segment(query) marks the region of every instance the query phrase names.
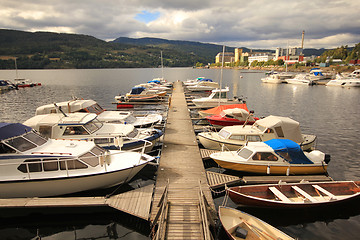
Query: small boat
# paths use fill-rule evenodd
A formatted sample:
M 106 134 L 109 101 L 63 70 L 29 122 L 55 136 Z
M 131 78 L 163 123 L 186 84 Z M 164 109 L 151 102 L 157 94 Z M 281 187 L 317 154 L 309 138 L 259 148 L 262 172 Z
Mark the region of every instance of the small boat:
M 252 125 L 247 125 L 239 126 L 241 125 L 227 126 L 223 127 L 219 132 L 210 130 L 199 133 L 198 136 L 199 141 L 205 148 L 217 150 L 227 149 L 230 150 L 237 150 L 244 146 L 248 142 L 257 142 L 266 141 L 272 139 L 278 139 L 280 138 L 292 140 L 299 144 L 303 150 L 309 150 L 314 147 L 316 139 L 316 135 L 304 134 L 301 133 L 299 122 L 287 117 L 269 115 L 268 117 L 258 120 Z
M 287 83 L 290 84 L 307 85 L 313 85 L 315 84 L 314 80 L 311 80 L 308 75 L 304 74 L 298 74 L 293 78 L 286 79 Z
M 59 114 L 51 114 L 37 115 L 27 120 L 22 124 L 29 126 L 38 131 L 44 136 L 55 139 L 86 139 L 94 142 L 105 149 L 113 149 L 132 150 L 141 149 L 145 141 L 147 144 L 146 151 L 150 151 L 153 147 L 153 144 L 164 134 L 161 130 L 150 128 L 135 128 L 132 124 L 109 123 L 104 123 L 97 120 L 97 115 L 93 113 L 89 113 L 75 112 L 77 113 Z
M 216 82 L 214 82 L 210 79 L 199 79 L 197 83 L 189 85 L 186 85 L 186 86 L 189 91 L 196 92 L 207 91 L 211 91 L 215 89 L 219 88 L 219 84 Z
M 219 115 L 223 110 L 228 109 L 238 108 L 246 110 L 248 113 L 249 111 L 247 107 L 246 103 L 242 103 L 240 104 L 236 104 L 222 105 L 216 106 L 216 107 L 204 110 L 198 111 L 199 115 L 202 117 L 210 116 Z
M 256 239 L 260 240 L 265 239 L 276 239 L 289 240 L 293 239 L 293 238 L 265 222 L 256 217 L 242 211 L 236 209 L 223 206 L 219 206 L 218 214 L 223 227 L 230 239 L 236 240 L 247 239 L 249 240 Z
M 18 88 L 8 80 L 0 80 L 0 91 L 4 91 L 16 89 Z
M 75 140 L 61 140 L 49 139 L 40 135 L 31 128 L 19 123 L 0 123 L 0 158 L 1 162 L 0 169 L 0 198 L 39 197 L 55 196 L 91 190 L 110 187 L 130 181 L 146 164 L 155 159 L 147 154 L 136 152 L 128 152 L 116 150 L 106 150 L 98 146 L 93 141 Z
M 332 79 L 325 84 L 327 86 L 348 87 L 360 87 L 360 78 L 356 77 L 344 77 L 338 74 L 335 79 Z
M 216 128 L 221 128 L 225 126 L 241 125 L 245 124 L 250 125 L 254 124 L 256 120 L 260 119 L 252 116 L 252 113 L 250 113 L 244 109 L 240 108 L 233 108 L 231 109 L 226 109 L 222 111 L 219 115 L 207 116 L 206 117 L 207 121 L 213 126 Z
M 244 103 L 245 103 L 245 101 L 239 98 L 235 97 L 232 99 L 230 99 L 226 96 L 228 96 L 229 88 L 227 87 L 224 89 L 218 89 L 212 90 L 212 93 L 207 97 L 193 99 L 192 101 L 197 107 L 204 108 L 212 108 L 221 105 L 239 104 Z
M 316 174 L 322 174 L 327 173 L 327 166 L 330 160 L 330 156 L 318 150 L 314 150 L 310 152 L 303 152 L 299 145 L 293 141 L 288 139 L 274 139 L 263 142 L 250 142 L 238 151 L 225 151 L 213 153 L 210 156 L 219 166 L 223 168 L 237 171 L 267 175 L 293 175 Z
M 272 74 L 264 78 L 261 78 L 261 80 L 263 83 L 267 83 L 280 84 L 285 82 L 280 78 L 280 76 L 276 74 Z
M 142 86 L 140 87 L 133 87 L 129 93 L 128 93 L 124 96 L 115 96 L 115 101 L 126 102 L 135 102 L 154 101 L 161 101 L 167 93 L 166 91 L 152 90 Z
M 207 78 L 203 77 L 198 77 L 194 79 L 189 79 L 186 81 L 184 83 L 185 86 L 191 85 L 195 85 L 199 82 L 201 81 L 199 80 L 205 79 Z M 208 80 L 203 80 L 206 81 L 212 81 L 211 79 L 207 79 Z
M 35 83 L 33 82 L 29 79 L 19 78 L 15 78 L 14 81 L 14 85 L 18 88 L 32 87 L 37 86 L 41 86 L 41 83 Z
M 113 123 L 117 123 L 130 124 L 140 128 L 147 128 L 152 126 L 162 121 L 162 116 L 159 114 L 148 114 L 144 116 L 140 117 L 135 117 L 132 112 L 128 111 L 108 111 L 101 107 L 96 101 L 88 99 L 89 100 L 79 99 L 73 99 L 73 100 L 51 104 L 41 106 L 36 109 L 36 115 L 48 114 L 53 113 L 61 113 L 61 111 L 65 113 L 84 112 L 97 114 L 97 118 L 100 122 Z
M 360 200 L 360 181 L 330 181 L 326 182 L 314 182 L 292 183 L 269 184 L 259 185 L 240 186 L 232 187 L 226 189 L 227 193 L 233 202 L 241 206 L 267 208 L 288 209 L 296 209 L 338 206 L 345 204 L 357 203 L 357 207 Z
M 357 69 L 355 70 L 348 75 L 348 77 L 352 77 L 359 78 L 360 76 L 360 69 Z

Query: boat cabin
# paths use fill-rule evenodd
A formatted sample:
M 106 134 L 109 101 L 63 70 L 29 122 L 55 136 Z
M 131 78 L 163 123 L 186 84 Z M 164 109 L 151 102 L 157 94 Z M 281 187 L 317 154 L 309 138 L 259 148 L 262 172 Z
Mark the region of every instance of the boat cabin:
M 69 101 L 61 102 L 54 104 L 50 104 L 38 107 L 36 110 L 36 115 L 55 113 L 61 113 L 60 108 L 63 112 L 67 113 L 80 112 L 94 113 L 98 115 L 104 112 L 105 111 L 96 101 L 92 100 L 75 99 Z

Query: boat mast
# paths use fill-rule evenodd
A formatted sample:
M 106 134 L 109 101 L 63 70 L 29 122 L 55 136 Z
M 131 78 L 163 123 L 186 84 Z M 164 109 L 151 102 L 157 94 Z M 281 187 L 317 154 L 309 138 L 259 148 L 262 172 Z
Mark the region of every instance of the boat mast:
M 163 66 L 163 61 L 162 50 L 161 52 L 161 61 L 162 75 L 162 80 L 164 80 Z
M 18 79 L 18 75 L 17 64 L 17 60 L 16 59 L 18 58 L 15 58 L 15 65 L 16 75 L 16 79 Z
M 221 71 L 220 82 L 219 97 L 218 106 L 220 106 L 221 93 L 222 87 L 223 72 L 224 62 L 225 46 L 224 44 L 223 46 L 222 61 Z
M 286 61 L 288 60 L 289 56 L 289 40 L 287 43 L 287 53 L 285 63 L 286 69 L 286 73 L 287 71 L 287 62 Z

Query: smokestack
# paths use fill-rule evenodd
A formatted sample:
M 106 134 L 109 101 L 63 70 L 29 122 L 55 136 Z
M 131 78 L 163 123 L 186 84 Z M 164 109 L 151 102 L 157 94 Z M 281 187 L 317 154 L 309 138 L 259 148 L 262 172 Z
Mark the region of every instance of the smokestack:
M 303 49 L 304 43 L 304 36 L 305 32 L 303 29 L 302 34 L 302 38 L 301 49 Z

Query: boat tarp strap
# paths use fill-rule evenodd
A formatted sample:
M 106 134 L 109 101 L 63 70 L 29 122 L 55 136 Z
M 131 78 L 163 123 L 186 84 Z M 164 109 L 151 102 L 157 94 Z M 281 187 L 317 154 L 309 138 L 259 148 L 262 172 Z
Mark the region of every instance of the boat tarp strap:
M 313 164 L 313 162 L 309 159 L 306 156 L 300 147 L 297 143 L 291 140 L 287 139 L 273 139 L 263 142 L 265 143 L 272 148 L 273 148 L 276 153 L 288 153 L 290 157 L 291 161 L 288 161 L 292 164 Z
M 19 136 L 31 131 L 33 129 L 20 123 L 8 123 L 0 122 L 0 140 L 3 140 L 18 136 Z

